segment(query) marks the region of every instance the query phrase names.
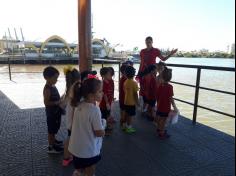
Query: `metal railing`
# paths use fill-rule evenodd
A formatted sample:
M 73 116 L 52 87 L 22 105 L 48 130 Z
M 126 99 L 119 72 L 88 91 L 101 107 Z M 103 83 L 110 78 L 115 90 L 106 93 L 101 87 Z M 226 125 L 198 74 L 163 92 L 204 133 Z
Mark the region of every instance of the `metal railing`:
M 171 64 L 166 64 L 170 67 L 180 68 L 195 69 L 197 70 L 197 74 L 196 83 L 195 85 L 172 81 L 173 84 L 175 84 L 187 87 L 195 88 L 194 103 L 190 102 L 177 98 L 174 99 L 177 101 L 190 105 L 194 107 L 193 112 L 193 124 L 196 124 L 197 120 L 198 110 L 200 108 L 209 111 L 226 116 L 230 117 L 235 118 L 235 115 L 230 114 L 226 112 L 223 112 L 213 109 L 199 105 L 199 96 L 200 90 L 205 90 L 213 92 L 235 96 L 235 92 L 231 92 L 220 90 L 204 87 L 201 86 L 201 76 L 202 70 L 209 70 L 220 71 L 235 72 L 235 68 L 223 67 L 206 66 L 194 65 Z M 103 67 L 107 64 L 115 64 L 119 65 L 119 68 L 118 73 L 119 77 L 118 78 L 120 78 L 120 73 L 121 61 L 117 60 L 97 60 L 102 66 Z M 11 71 L 11 67 L 10 60 L 8 60 L 8 67 L 9 75 L 9 79 L 12 80 Z M 119 83 L 119 79 L 118 80 Z
M 173 84 L 177 84 L 183 86 L 192 87 L 190 88 L 195 88 L 195 90 L 194 103 L 193 103 L 183 100 L 176 98 L 174 99 L 177 101 L 190 105 L 194 107 L 193 114 L 193 124 L 196 124 L 197 120 L 197 118 L 198 108 L 199 108 L 213 112 L 219 114 L 234 118 L 235 118 L 235 115 L 230 114 L 206 107 L 199 105 L 199 93 L 201 89 L 204 90 L 230 95 L 235 96 L 235 92 L 229 92 L 221 90 L 213 89 L 205 87 L 200 86 L 201 82 L 201 76 L 202 70 L 209 70 L 220 71 L 235 72 L 235 68 L 221 67 L 206 66 L 194 65 L 190 65 L 172 64 L 166 64 L 170 67 L 187 68 L 193 69 L 197 69 L 197 75 L 196 84 L 194 85 L 178 82 L 176 82 L 172 81 Z

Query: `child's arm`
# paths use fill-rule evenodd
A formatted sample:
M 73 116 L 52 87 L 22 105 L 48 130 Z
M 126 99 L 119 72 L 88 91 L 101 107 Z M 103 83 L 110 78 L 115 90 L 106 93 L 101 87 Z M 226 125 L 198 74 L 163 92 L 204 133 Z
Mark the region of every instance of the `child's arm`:
M 179 111 L 176 105 L 174 98 L 172 96 L 171 101 L 171 103 L 173 107 L 175 112 L 179 112 Z
M 104 137 L 105 135 L 105 131 L 103 130 L 97 130 L 99 131 L 94 131 L 95 136 L 98 137 Z
M 110 110 L 111 108 L 109 102 L 108 97 L 105 93 L 104 95 L 104 99 L 106 104 L 107 110 Z
M 59 105 L 60 101 L 55 102 L 51 101 L 50 100 L 51 93 L 49 89 L 45 88 L 47 89 L 44 89 L 43 96 L 44 94 L 44 102 L 45 106 L 52 106 Z
M 105 135 L 105 125 L 106 121 L 105 123 L 101 118 L 101 113 L 99 112 L 101 110 L 98 110 L 98 111 L 95 115 L 94 113 L 91 123 L 92 121 L 92 126 L 94 133 L 95 137 L 104 137 Z

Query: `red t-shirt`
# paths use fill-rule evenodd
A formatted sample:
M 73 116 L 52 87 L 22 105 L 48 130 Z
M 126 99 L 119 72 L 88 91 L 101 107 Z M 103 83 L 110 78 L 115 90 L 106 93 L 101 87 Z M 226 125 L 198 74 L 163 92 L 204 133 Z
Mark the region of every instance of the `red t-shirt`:
M 127 79 L 125 76 L 122 76 L 120 80 L 119 91 L 119 100 L 121 104 L 124 104 L 125 96 L 124 88 L 124 84 Z
M 171 110 L 171 99 L 174 95 L 173 88 L 173 86 L 169 84 L 161 84 L 157 90 L 157 110 L 160 112 L 165 113 L 169 113 Z
M 106 95 L 108 99 L 109 104 L 111 105 L 113 101 L 114 97 L 114 81 L 112 80 L 108 81 L 103 81 L 103 91 L 104 95 L 102 100 L 100 104 L 100 108 L 102 109 L 106 109 L 106 103 L 105 98 L 104 96 Z
M 141 60 L 141 66 L 139 71 L 143 72 L 148 66 L 156 64 L 156 58 L 161 56 L 161 52 L 160 50 L 156 48 L 153 48 L 149 50 L 147 49 L 143 49 L 140 54 Z
M 155 92 L 156 89 L 157 91 L 157 86 L 156 77 L 154 75 L 150 74 L 146 75 L 144 78 L 144 83 L 143 81 L 144 85 L 143 87 L 144 91 L 144 95 L 147 99 L 148 100 L 156 100 L 156 97 L 154 92 Z

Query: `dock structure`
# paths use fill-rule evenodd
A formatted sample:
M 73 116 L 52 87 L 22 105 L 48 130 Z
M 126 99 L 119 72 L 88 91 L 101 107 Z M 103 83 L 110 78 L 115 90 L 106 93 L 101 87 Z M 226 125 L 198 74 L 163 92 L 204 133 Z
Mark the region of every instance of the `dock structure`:
M 117 123 L 113 135 L 104 139 L 104 144 L 102 152 L 102 160 L 97 167 L 97 172 L 96 176 L 227 176 L 235 176 L 235 138 L 217 130 L 200 124 L 192 125 L 192 121 L 182 116 L 177 126 L 170 127 L 170 132 L 173 136 L 169 140 L 163 141 L 159 140 L 155 132 L 155 126 L 150 122 L 143 118 L 138 114 L 134 124 L 137 129 L 137 133 L 133 135 L 128 135 L 122 132 Z M 1 161 L 0 166 L 0 176 L 71 176 L 73 171 L 73 166 L 66 168 L 62 168 L 62 155 L 47 155 L 47 133 L 46 118 L 44 108 L 22 109 L 17 105 L 2 92 L 0 90 L 0 149 L 1 153 L 0 157 Z M 59 134 L 59 139 L 66 139 L 66 128 L 63 121 Z M 119 115 L 117 107 L 117 117 Z

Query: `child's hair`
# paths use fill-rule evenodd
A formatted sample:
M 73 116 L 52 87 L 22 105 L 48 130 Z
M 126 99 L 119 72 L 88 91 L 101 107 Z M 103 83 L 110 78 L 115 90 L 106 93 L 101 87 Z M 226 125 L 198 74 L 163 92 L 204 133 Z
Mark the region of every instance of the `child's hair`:
M 140 75 L 143 77 L 149 74 L 157 69 L 157 66 L 155 65 L 151 65 L 147 67 L 144 71 L 144 73 L 143 71 Z
M 70 89 L 75 82 L 80 80 L 81 78 L 79 71 L 76 69 L 71 70 L 73 71 L 67 71 L 65 75 L 66 79 L 66 95 L 68 95 L 68 94 L 70 90 Z
M 103 67 L 100 71 L 100 75 L 103 77 L 109 73 L 111 73 L 112 75 L 112 73 L 111 69 L 107 67 Z
M 163 68 L 167 67 L 166 63 L 165 63 L 161 61 L 155 65 L 158 67 L 165 67 Z
M 133 61 L 129 60 L 124 63 L 125 64 L 129 66 L 133 66 L 134 65 Z
M 128 79 L 130 79 L 134 78 L 134 77 L 136 73 L 136 69 L 134 67 L 130 66 L 128 66 L 125 70 L 125 74 Z
M 85 80 L 82 84 L 80 81 L 79 81 L 74 84 L 72 90 L 72 96 L 71 105 L 74 107 L 78 106 L 78 105 L 81 101 L 82 98 L 88 98 L 88 95 L 91 94 L 95 94 L 98 90 L 99 86 L 101 86 L 102 82 L 100 80 L 93 78 Z
M 120 69 L 121 72 L 124 76 L 125 72 L 125 71 L 127 67 L 127 65 L 123 64 L 122 65 Z
M 111 73 L 112 77 L 115 75 L 115 71 L 113 67 L 108 67 Z
M 170 82 L 172 78 L 172 69 L 170 69 L 166 67 L 165 68 L 161 75 L 162 79 L 166 82 Z
M 55 68 L 51 66 L 47 67 L 46 67 L 43 72 L 43 75 L 45 79 L 51 78 L 56 75 L 59 75 L 60 74 L 58 70 Z
M 146 69 L 148 70 L 148 74 L 153 72 L 153 71 L 157 70 L 157 69 L 156 65 L 151 65 Z
M 81 79 L 82 83 L 85 79 L 87 79 L 89 74 L 93 75 L 97 75 L 97 71 L 85 71 L 81 73 Z

